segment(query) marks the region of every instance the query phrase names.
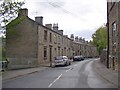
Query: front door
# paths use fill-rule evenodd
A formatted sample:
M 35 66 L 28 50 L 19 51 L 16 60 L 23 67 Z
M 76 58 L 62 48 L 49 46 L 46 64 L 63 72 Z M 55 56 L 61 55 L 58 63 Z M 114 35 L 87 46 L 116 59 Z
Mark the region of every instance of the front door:
M 49 51 L 50 55 L 50 66 L 52 66 L 52 47 L 50 47 L 50 53 Z

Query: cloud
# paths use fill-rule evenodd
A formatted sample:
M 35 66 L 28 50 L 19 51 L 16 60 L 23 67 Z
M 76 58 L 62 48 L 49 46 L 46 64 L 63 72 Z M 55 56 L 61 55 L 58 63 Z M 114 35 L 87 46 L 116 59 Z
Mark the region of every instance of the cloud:
M 58 23 L 59 25 L 59 29 L 63 29 L 64 30 L 64 34 L 68 34 L 70 35 L 71 33 L 76 34 L 89 39 L 90 38 L 91 38 L 92 33 L 94 33 L 97 29 L 98 28 L 102 25 L 107 22 L 107 9 L 106 2 L 108 1 L 102 0 L 68 0 L 31 0 L 26 0 L 26 3 L 24 7 L 27 7 L 29 10 L 29 14 L 30 18 L 34 19 L 35 16 L 43 16 L 44 18 L 43 20 L 44 24 L 49 23 Z

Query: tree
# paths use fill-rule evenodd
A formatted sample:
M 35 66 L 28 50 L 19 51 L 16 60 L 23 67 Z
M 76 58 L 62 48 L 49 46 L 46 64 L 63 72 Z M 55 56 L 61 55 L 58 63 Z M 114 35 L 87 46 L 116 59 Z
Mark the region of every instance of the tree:
M 4 24 L 6 27 L 7 23 L 8 23 L 16 17 L 20 8 L 21 8 L 24 3 L 25 2 L 20 2 L 13 0 L 15 1 L 11 0 L 2 0 L 4 1 L 0 1 L 1 5 L 0 3 L 0 22 Z
M 107 28 L 104 26 L 100 26 L 102 27 L 98 28 L 94 34 L 92 34 L 93 44 L 96 46 L 99 53 L 100 55 L 102 51 L 102 50 L 106 48 L 107 46 Z

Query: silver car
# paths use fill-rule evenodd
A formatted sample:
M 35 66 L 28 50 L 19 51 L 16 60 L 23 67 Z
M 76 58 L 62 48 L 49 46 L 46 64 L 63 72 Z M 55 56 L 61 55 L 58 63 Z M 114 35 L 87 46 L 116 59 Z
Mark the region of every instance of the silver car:
M 66 66 L 71 64 L 71 63 L 70 59 L 66 56 L 58 56 L 60 57 L 56 57 L 55 60 L 55 66 L 60 65 L 66 65 Z

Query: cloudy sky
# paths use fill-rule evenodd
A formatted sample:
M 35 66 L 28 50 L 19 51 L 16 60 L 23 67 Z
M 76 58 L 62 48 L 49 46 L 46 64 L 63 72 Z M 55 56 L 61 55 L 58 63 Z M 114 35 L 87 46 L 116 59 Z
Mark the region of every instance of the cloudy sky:
M 76 36 L 82 37 L 86 39 L 86 40 L 90 40 L 91 39 L 91 35 L 96 31 L 96 29 L 103 25 L 107 20 L 107 9 L 106 0 L 25 0 L 25 6 L 24 4 L 23 8 L 28 8 L 29 13 L 29 17 L 33 19 L 34 21 L 34 17 L 37 16 L 43 16 L 43 22 L 44 26 L 46 24 L 52 23 L 50 24 L 57 23 L 58 23 L 60 29 L 64 30 L 64 34 L 70 36 L 70 34 L 74 34 Z

